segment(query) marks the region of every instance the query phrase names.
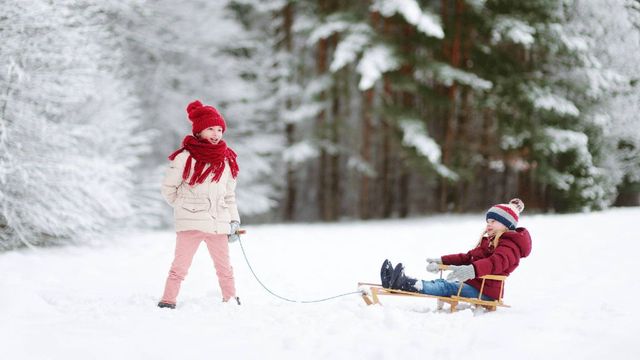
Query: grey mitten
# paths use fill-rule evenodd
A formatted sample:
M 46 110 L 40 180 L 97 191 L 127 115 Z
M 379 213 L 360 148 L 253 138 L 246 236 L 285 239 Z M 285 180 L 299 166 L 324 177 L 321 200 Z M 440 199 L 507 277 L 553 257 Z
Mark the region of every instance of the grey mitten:
M 443 263 L 442 262 L 441 258 L 437 257 L 439 258 L 427 258 L 426 260 L 428 263 L 427 268 L 426 266 L 427 271 L 433 273 L 437 273 L 439 270 L 439 265 Z
M 434 273 L 438 273 L 439 269 L 439 264 L 435 262 L 429 262 L 426 268 L 428 272 Z
M 240 227 L 240 223 L 237 221 L 231 221 L 230 224 L 230 233 L 228 236 L 228 240 L 230 243 L 240 240 L 240 235 L 236 232 L 238 231 Z
M 476 278 L 475 271 L 473 265 L 462 265 L 460 266 L 450 265 L 448 269 L 452 272 L 447 276 L 447 280 L 457 280 L 463 282 L 472 279 Z

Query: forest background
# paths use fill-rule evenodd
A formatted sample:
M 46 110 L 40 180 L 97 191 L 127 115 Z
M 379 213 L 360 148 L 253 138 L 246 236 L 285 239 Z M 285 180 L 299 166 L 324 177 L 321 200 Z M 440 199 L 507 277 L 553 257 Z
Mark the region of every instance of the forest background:
M 191 129 L 184 108 L 196 98 L 219 109 L 227 121 L 226 141 L 239 153 L 240 174 L 237 195 L 243 222 L 297 222 L 406 217 L 445 212 L 473 212 L 518 195 L 532 212 L 574 212 L 640 204 L 640 0 L 360 0 L 222 0 L 218 1 L 70 0 L 1 0 L 0 19 L 0 249 L 84 241 L 116 229 L 169 227 L 172 211 L 160 198 L 159 185 L 170 154 Z

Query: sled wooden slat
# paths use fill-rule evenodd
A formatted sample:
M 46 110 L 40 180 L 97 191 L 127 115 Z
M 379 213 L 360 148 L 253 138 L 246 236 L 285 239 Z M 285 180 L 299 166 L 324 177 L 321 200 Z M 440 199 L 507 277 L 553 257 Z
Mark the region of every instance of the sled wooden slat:
M 507 276 L 501 275 L 485 275 L 481 277 L 482 279 L 493 280 L 503 281 L 506 280 Z
M 487 275 L 480 277 L 482 282 L 478 298 L 469 298 L 460 296 L 463 284 L 462 282 L 456 296 L 447 297 L 424 294 L 384 288 L 380 284 L 361 282 L 357 283 L 359 288 L 364 286 L 369 288 L 370 297 L 366 292 L 362 292 L 362 297 L 367 305 L 373 305 L 377 304 L 382 305 L 378 296 L 404 296 L 428 298 L 434 298 L 438 300 L 437 307 L 440 311 L 445 303 L 449 304 L 451 313 L 456 312 L 459 302 L 468 303 L 477 306 L 481 306 L 490 311 L 494 311 L 499 307 L 511 307 L 502 301 L 504 285 L 507 276 L 497 275 Z M 485 280 L 496 280 L 501 282 L 500 295 L 499 299 L 491 301 L 481 299 L 483 293 Z M 440 270 L 445 270 L 449 267 L 445 265 L 440 265 Z
M 476 299 L 478 298 L 468 298 L 456 296 L 452 296 L 451 298 L 463 302 L 467 302 L 473 304 L 482 306 L 492 311 L 496 310 L 497 306 L 510 308 L 510 306 L 496 300 L 491 301 Z
M 362 296 L 363 299 L 367 305 L 372 305 L 373 303 L 373 302 L 369 297 L 368 295 L 363 293 Z
M 433 298 L 437 299 L 445 303 L 447 303 L 451 306 L 455 306 L 459 300 L 446 297 L 424 294 L 384 288 L 379 284 L 371 283 L 358 283 L 358 287 L 365 286 L 369 287 L 371 298 L 369 298 L 369 295 L 365 293 L 362 294 L 363 299 L 367 305 L 373 305 L 377 304 L 382 305 L 378 297 L 382 295 L 389 296 L 408 296 L 412 297 Z
M 378 294 L 377 292 L 377 288 L 372 288 L 371 291 L 372 292 L 373 304 L 378 304 L 379 302 Z

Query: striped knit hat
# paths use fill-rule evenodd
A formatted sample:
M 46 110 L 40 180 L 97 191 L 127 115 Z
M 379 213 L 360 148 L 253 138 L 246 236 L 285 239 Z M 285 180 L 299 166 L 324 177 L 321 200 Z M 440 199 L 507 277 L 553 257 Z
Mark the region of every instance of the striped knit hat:
M 510 200 L 508 204 L 498 204 L 493 206 L 487 211 L 486 216 L 486 220 L 493 219 L 501 223 L 506 226 L 510 230 L 515 230 L 519 219 L 519 215 L 524 209 L 524 203 L 519 198 L 515 198 Z

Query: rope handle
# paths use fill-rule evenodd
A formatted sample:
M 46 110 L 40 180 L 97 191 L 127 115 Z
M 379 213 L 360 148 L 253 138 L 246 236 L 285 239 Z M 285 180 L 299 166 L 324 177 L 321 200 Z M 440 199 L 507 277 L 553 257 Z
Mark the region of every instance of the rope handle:
M 258 283 L 269 293 L 275 297 L 288 302 L 301 303 L 315 303 L 322 302 L 334 299 L 345 296 L 357 294 L 362 294 L 362 291 L 357 291 L 340 294 L 337 295 L 319 299 L 307 300 L 290 299 L 277 294 L 268 288 L 259 278 L 252 267 L 249 261 L 243 245 L 241 239 L 237 239 L 239 244 L 244 258 L 247 265 L 252 274 Z M 246 229 L 238 229 L 236 232 L 237 235 L 246 234 Z

